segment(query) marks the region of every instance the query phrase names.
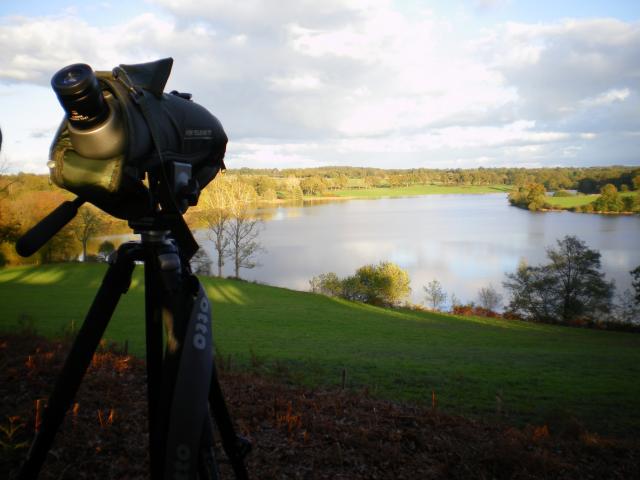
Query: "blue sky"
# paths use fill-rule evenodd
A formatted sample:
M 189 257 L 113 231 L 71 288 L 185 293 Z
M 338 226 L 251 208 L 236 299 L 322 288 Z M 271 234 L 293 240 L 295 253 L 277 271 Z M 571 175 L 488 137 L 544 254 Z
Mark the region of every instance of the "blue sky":
M 639 19 L 640 10 L 639 3 L 634 0 L 621 1 L 567 0 L 511 0 L 482 1 L 450 0 L 395 0 L 394 4 L 400 11 L 413 12 L 427 8 L 435 10 L 451 16 L 461 9 L 476 12 L 481 19 L 494 22 L 515 21 L 532 23 L 552 21 L 564 18 L 582 18 L 611 17 L 626 21 L 635 21 Z M 51 0 L 47 1 L 37 0 L 21 0 L 0 2 L 0 15 L 23 15 L 27 16 L 56 15 L 71 9 L 87 20 L 109 22 L 118 22 L 124 16 L 130 16 L 157 9 L 152 3 L 134 0 L 125 2 L 103 1 L 99 2 L 91 1 Z
M 194 93 L 194 98 L 221 119 L 229 136 L 228 167 L 282 168 L 327 165 L 362 165 L 386 168 L 457 168 L 462 167 L 639 164 L 640 130 L 640 2 L 473 0 L 448 1 L 314 0 L 158 0 L 115 2 L 27 1 L 0 3 L 0 125 L 4 138 L 0 160 L 13 171 L 45 172 L 49 142 L 63 114 L 49 87 L 49 79 L 60 67 L 82 61 L 105 71 L 120 63 L 139 63 L 172 55 L 176 61 L 168 87 Z

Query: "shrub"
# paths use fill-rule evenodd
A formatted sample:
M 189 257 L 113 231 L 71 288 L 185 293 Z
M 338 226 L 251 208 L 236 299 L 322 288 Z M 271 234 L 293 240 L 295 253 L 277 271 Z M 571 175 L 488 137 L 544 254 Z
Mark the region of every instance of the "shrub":
M 555 192 L 554 191 L 553 197 L 569 197 L 574 196 L 576 195 L 566 190 L 559 190 Z
M 460 305 L 454 305 L 452 309 L 452 313 L 456 315 L 465 316 L 476 316 L 492 318 L 499 318 L 500 314 L 492 310 L 476 305 L 472 302 L 472 303 Z
M 343 292 L 343 283 L 334 272 L 330 272 L 325 274 L 321 274 L 315 277 L 310 280 L 310 290 L 315 293 L 320 293 L 329 296 L 341 296 Z
M 331 296 L 339 296 L 352 301 L 356 301 L 378 305 L 391 306 L 397 305 L 410 294 L 410 280 L 407 272 L 398 266 L 390 262 L 381 262 L 377 265 L 366 265 L 358 269 L 354 275 L 341 280 L 332 272 L 314 277 L 309 281 L 312 292 L 320 293 Z

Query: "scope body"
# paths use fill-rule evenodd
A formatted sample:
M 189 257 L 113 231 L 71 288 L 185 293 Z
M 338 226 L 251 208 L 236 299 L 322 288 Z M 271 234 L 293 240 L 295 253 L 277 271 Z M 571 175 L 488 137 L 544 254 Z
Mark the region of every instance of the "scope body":
M 49 165 L 52 181 L 61 187 L 73 192 L 114 216 L 129 220 L 152 214 L 158 201 L 156 192 L 150 191 L 149 177 L 160 178 L 179 170 L 183 177 L 185 171 L 190 170 L 188 193 L 192 206 L 199 193 L 224 167 L 227 137 L 220 121 L 205 108 L 190 100 L 191 95 L 177 92 L 165 93 L 163 90 L 171 70 L 173 59 L 165 59 L 145 64 L 121 65 L 112 71 L 94 71 L 87 64 L 74 64 L 63 68 L 53 76 L 51 84 L 65 112 L 65 117 L 52 143 Z M 169 179 L 169 190 L 178 184 Z M 169 195 L 179 196 L 181 192 L 173 191 Z

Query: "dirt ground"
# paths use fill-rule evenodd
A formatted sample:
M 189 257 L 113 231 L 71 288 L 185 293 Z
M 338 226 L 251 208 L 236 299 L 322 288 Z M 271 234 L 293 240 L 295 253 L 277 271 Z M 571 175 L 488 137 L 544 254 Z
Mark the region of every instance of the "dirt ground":
M 244 372 L 221 372 L 221 384 L 238 430 L 253 442 L 253 450 L 247 461 L 251 479 L 517 479 L 546 478 L 615 479 L 640 478 L 640 442 L 636 440 L 603 438 L 568 423 L 560 429 L 541 425 L 519 428 L 480 422 L 441 413 L 433 409 L 393 403 L 370 398 L 366 392 L 311 390 Z M 40 475 L 41 479 L 146 479 L 148 470 L 145 369 L 141 360 L 109 351 L 96 354 L 76 399 L 77 404 L 68 414 Z M 26 453 L 41 411 L 66 354 L 68 345 L 28 335 L 2 335 L 0 341 L 0 478 L 13 478 Z M 224 478 L 231 478 L 228 466 L 222 465 Z

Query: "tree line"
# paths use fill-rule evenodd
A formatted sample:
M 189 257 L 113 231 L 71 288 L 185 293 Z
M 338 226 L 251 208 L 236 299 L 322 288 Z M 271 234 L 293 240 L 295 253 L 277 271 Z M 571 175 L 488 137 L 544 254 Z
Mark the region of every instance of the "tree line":
M 437 184 L 442 185 L 495 185 L 522 186 L 532 183 L 542 184 L 547 191 L 555 191 L 563 189 L 574 190 L 585 194 L 596 193 L 606 184 L 613 184 L 619 190 L 640 188 L 640 168 L 623 166 L 597 167 L 563 167 L 528 169 L 522 168 L 435 169 L 422 168 L 412 169 L 383 169 L 360 167 L 342 167 L 335 166 L 301 169 L 244 169 L 229 170 L 231 174 L 246 178 L 258 176 L 266 176 L 275 179 L 295 178 L 299 181 L 312 178 L 314 182 L 324 182 L 327 190 L 343 188 L 341 184 L 348 180 L 350 185 L 359 188 L 405 186 Z
M 508 296 L 503 314 L 498 312 L 503 303 L 503 297 L 492 284 L 478 290 L 477 300 L 463 304 L 453 293 L 450 298 L 437 278 L 423 287 L 425 304 L 429 310 L 442 312 L 449 298 L 450 312 L 455 314 L 497 317 L 575 326 L 604 326 L 608 328 L 638 328 L 640 324 L 640 266 L 629 272 L 632 278 L 632 288 L 615 296 L 615 284 L 607 280 L 601 269 L 601 254 L 574 236 L 567 236 L 557 241 L 557 246 L 546 248 L 548 262 L 538 265 L 529 265 L 523 261 L 514 272 L 506 273 L 502 284 Z M 358 269 L 354 275 L 342 279 L 332 272 L 319 275 L 310 279 L 310 288 L 312 292 L 383 306 L 417 308 L 406 301 L 410 293 L 408 272 L 391 262 L 382 262 L 378 265 L 367 265 Z

